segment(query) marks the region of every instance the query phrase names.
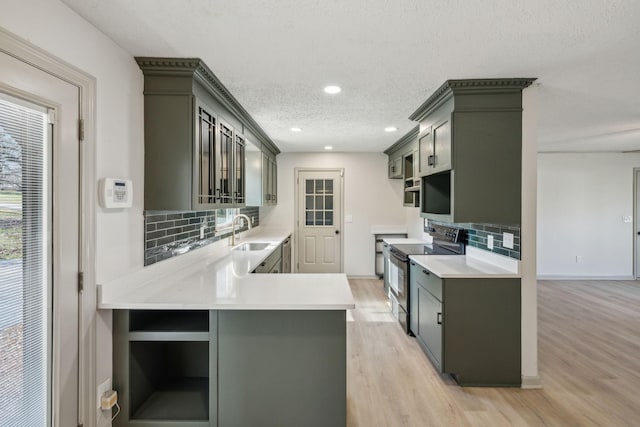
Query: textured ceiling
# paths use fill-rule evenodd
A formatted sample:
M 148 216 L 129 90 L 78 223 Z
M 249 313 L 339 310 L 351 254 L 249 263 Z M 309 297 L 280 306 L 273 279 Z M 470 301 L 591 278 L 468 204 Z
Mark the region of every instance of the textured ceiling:
M 318 151 L 328 144 L 338 151 L 382 151 L 415 125 L 406 118 L 447 78 L 537 77 L 539 85 L 539 150 L 544 151 L 615 151 L 640 150 L 640 0 L 579 0 L 559 2 L 555 0 L 250 0 L 62 0 L 134 56 L 201 57 L 283 151 Z M 344 90 L 337 96 L 328 96 L 321 91 L 326 84 L 337 84 Z M 386 126 L 397 126 L 397 133 L 383 132 Z M 288 130 L 293 126 L 304 129 L 298 134 Z

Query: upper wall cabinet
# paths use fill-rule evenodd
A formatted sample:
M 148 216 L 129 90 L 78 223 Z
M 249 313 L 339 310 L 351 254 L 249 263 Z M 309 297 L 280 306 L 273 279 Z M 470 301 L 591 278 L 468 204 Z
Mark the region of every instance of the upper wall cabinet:
M 247 194 L 246 203 L 249 206 L 269 206 L 277 204 L 277 167 L 276 158 L 274 154 L 268 151 L 258 151 L 253 148 L 246 152 L 246 181 L 247 179 L 246 190 Z
M 244 206 L 246 202 L 247 181 L 246 154 L 248 141 L 274 155 L 280 152 L 267 135 L 203 62 L 196 58 L 155 58 L 137 57 L 137 61 L 144 74 L 145 178 L 145 210 L 197 210 Z
M 392 145 L 383 152 L 388 155 L 388 178 L 393 179 L 403 179 L 407 174 L 412 175 L 414 170 L 405 171 L 406 164 L 404 160 L 406 156 L 411 154 L 418 149 L 417 143 L 418 131 L 418 125 L 404 135 Z M 414 167 L 411 163 L 410 167 Z
M 521 224 L 522 104 L 522 90 L 530 85 L 535 79 L 525 78 L 498 79 L 448 80 L 421 106 L 408 118 L 420 122 L 419 145 L 419 173 L 421 177 L 421 190 L 420 203 L 422 216 L 427 218 L 460 223 L 472 222 L 502 224 Z

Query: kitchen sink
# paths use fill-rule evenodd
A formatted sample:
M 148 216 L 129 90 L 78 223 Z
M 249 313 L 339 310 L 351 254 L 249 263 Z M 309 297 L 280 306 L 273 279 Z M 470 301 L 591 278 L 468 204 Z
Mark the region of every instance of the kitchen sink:
M 257 251 L 266 249 L 270 244 L 271 243 L 257 242 L 254 242 L 250 243 L 246 243 L 239 245 L 232 249 L 235 251 Z

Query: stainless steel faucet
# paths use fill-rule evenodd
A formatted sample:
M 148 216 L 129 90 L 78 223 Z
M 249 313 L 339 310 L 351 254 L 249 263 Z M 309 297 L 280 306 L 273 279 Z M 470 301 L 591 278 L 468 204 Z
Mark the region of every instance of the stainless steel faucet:
M 250 229 L 252 228 L 252 224 L 250 218 L 245 214 L 238 214 L 233 218 L 232 223 L 232 233 L 230 242 L 231 246 L 235 246 L 236 235 L 236 231 L 235 224 L 236 226 L 236 221 L 238 218 L 245 219 L 248 225 L 249 230 Z

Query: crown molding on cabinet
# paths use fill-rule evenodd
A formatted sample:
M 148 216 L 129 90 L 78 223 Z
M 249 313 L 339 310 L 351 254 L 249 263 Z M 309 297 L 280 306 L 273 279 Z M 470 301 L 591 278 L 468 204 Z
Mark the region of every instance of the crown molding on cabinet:
M 260 142 L 276 155 L 280 153 L 280 151 L 273 141 L 215 75 L 207 65 L 200 58 L 175 58 L 153 57 L 135 57 L 136 60 L 144 75 L 169 76 L 190 76 L 210 90 L 226 108 L 236 115 L 236 117 L 258 137 L 262 140 Z
M 521 91 L 530 85 L 537 78 L 496 78 L 494 79 L 480 79 L 448 80 L 442 85 L 413 113 L 409 116 L 409 120 L 420 121 L 436 108 L 455 94 L 486 93 L 508 92 Z
M 389 155 L 397 149 L 401 147 L 408 142 L 413 141 L 418 137 L 419 133 L 419 125 L 417 125 L 409 131 L 389 147 L 383 152 L 388 155 Z

